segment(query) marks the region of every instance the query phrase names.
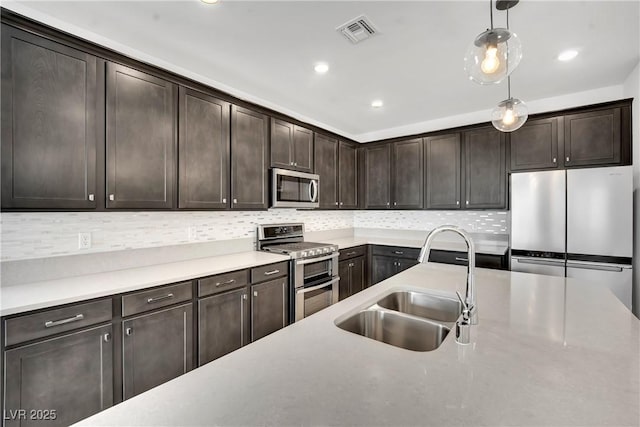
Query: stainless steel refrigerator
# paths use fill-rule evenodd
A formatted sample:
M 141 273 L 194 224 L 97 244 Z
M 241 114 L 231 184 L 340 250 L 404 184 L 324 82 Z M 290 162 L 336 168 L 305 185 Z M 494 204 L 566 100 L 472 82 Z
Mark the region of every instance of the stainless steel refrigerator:
M 631 310 L 632 298 L 633 179 L 632 166 L 593 168 L 511 174 L 511 270 L 558 276 L 574 277 L 595 282 L 607 287 Z

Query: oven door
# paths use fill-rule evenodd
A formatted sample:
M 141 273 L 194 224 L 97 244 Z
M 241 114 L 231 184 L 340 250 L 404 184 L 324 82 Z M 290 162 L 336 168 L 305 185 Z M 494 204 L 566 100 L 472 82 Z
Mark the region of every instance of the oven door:
M 272 171 L 272 207 L 286 207 L 311 208 L 319 206 L 318 198 L 319 196 L 319 176 L 317 175 L 274 168 Z
M 331 305 L 338 302 L 339 286 L 339 277 L 335 277 L 328 281 L 317 285 L 300 288 L 295 289 L 295 321 L 298 321 Z

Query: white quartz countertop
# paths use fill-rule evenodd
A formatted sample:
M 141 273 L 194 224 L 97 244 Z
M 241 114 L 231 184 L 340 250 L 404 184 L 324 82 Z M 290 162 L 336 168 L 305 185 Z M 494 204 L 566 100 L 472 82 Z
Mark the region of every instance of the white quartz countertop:
M 206 276 L 288 260 L 290 257 L 264 252 L 250 251 L 239 253 L 149 266 L 67 278 L 5 287 L 0 288 L 0 315 L 4 316 L 64 304 L 152 287 Z
M 479 324 L 472 327 L 472 344 L 458 345 L 452 331 L 437 350 L 426 352 L 409 351 L 356 335 L 336 327 L 334 323 L 369 306 L 394 289 L 428 289 L 450 295 L 457 289 L 463 291 L 466 267 L 422 263 L 252 344 L 78 423 L 83 426 L 135 426 L 288 425 L 487 426 L 638 426 L 640 414 L 640 322 L 606 289 L 571 279 L 477 268 L 476 275 Z
M 344 238 L 328 240 L 324 243 L 336 244 L 342 249 L 368 244 L 406 247 L 421 248 L 425 239 L 387 238 L 389 237 L 349 237 Z M 474 240 L 476 254 L 477 253 L 502 256 L 508 251 L 508 243 L 505 242 Z M 446 241 L 441 241 L 435 240 L 432 245 L 432 249 L 467 252 L 466 244 L 461 240 L 460 242 Z

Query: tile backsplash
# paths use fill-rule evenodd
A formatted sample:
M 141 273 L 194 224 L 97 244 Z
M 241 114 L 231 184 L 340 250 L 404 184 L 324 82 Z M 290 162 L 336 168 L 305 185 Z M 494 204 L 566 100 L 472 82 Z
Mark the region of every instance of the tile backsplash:
M 360 228 L 376 228 L 410 230 L 429 230 L 444 223 L 457 225 L 475 233 L 505 234 L 509 232 L 508 212 L 500 211 L 312 211 L 289 209 L 272 209 L 267 211 L 209 212 L 116 212 L 4 213 L 0 214 L 1 232 L 0 260 L 6 261 L 116 251 L 121 250 L 249 238 L 255 241 L 256 225 L 263 223 L 292 222 L 303 222 L 307 232 Z M 91 233 L 91 249 L 78 249 L 79 233 Z

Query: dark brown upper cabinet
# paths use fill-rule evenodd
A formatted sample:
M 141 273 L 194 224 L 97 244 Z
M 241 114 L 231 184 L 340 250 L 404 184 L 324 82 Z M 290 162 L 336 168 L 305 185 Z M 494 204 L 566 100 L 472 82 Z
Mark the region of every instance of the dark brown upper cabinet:
M 560 117 L 552 117 L 548 118 L 529 120 L 519 129 L 510 134 L 510 167 L 511 171 L 516 171 L 550 169 L 555 169 L 562 165 L 562 155 L 559 156 L 559 141 L 562 141 L 563 135 L 561 132 L 563 119 Z
M 461 137 L 459 133 L 455 133 L 424 138 L 425 176 L 425 209 L 461 209 Z
M 97 130 L 96 126 L 97 96 L 97 61 L 94 56 L 16 29 L 2 24 L 2 52 L 1 56 L 2 90 L 1 107 L 2 209 L 91 209 L 96 207 L 97 197 L 96 169 L 97 161 Z
M 108 61 L 106 73 L 106 208 L 145 209 L 168 209 L 175 207 L 176 169 L 176 105 L 177 89 L 175 85 L 157 77 Z
M 358 198 L 358 151 L 356 146 L 340 140 L 339 145 L 339 168 L 338 172 L 339 192 L 339 207 L 342 209 L 355 209 L 359 207 Z
M 364 205 L 365 209 L 387 209 L 391 207 L 391 144 L 382 144 L 364 148 L 364 166 L 365 192 Z
M 421 137 L 414 139 L 395 142 L 393 145 L 392 168 L 393 174 L 392 178 L 393 185 L 392 190 L 393 208 L 398 209 L 422 209 L 423 205 L 423 184 L 424 180 L 423 175 L 423 142 Z
M 319 208 L 324 209 L 337 209 L 339 204 L 338 197 L 338 155 L 339 147 L 338 140 L 321 134 L 316 133 L 314 147 L 314 167 L 315 173 L 319 175 L 320 179 L 319 190 Z
M 313 168 L 313 131 L 302 127 L 282 120 L 271 118 L 271 166 L 305 172 L 312 172 Z
M 224 209 L 228 207 L 230 126 L 230 104 L 200 92 L 180 87 L 179 96 L 179 208 L 194 209 Z
M 464 146 L 463 150 L 464 172 L 464 190 L 465 202 L 464 209 L 503 209 L 507 208 L 506 186 L 507 182 L 506 167 L 506 151 L 505 134 L 490 126 L 463 132 Z
M 564 163 L 567 168 L 571 167 L 612 164 L 620 164 L 622 159 L 621 128 L 621 108 L 611 108 L 564 116 Z
M 268 209 L 268 116 L 236 105 L 232 105 L 231 116 L 231 205 L 232 209 Z

